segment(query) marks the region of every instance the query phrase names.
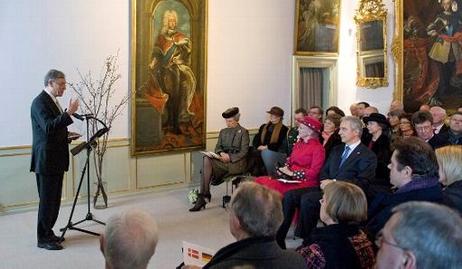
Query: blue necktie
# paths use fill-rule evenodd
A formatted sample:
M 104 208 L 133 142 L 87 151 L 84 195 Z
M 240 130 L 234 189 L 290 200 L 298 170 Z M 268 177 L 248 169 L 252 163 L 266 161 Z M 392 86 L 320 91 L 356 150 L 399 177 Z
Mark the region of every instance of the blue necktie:
M 348 157 L 348 155 L 350 151 L 350 148 L 347 144 L 347 147 L 346 145 L 343 153 L 341 157 L 340 167 L 339 165 L 340 168 Z

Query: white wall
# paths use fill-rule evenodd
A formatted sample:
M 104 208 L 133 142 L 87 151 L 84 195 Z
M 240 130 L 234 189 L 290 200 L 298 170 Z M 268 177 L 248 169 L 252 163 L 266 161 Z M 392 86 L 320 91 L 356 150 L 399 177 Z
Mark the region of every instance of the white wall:
M 75 1 L 71 0 L 18 0 L 12 1 L 0 0 L 0 57 L 2 64 L 0 68 L 0 78 L 3 96 L 0 100 L 1 126 L 9 129 L 0 131 L 0 146 L 24 145 L 31 144 L 30 111 L 30 104 L 32 100 L 43 88 L 43 77 L 50 68 L 55 68 L 66 72 L 68 82 L 76 81 L 77 77 L 77 68 L 84 72 L 91 70 L 98 74 L 106 56 L 114 54 L 119 50 L 122 78 L 119 84 L 119 94 L 123 95 L 128 89 L 129 1 L 101 0 L 96 1 L 88 0 Z M 128 137 L 128 113 L 124 113 L 119 122 L 115 123 L 112 130 L 113 136 L 122 137 Z M 62 99 L 61 104 L 67 106 L 71 91 L 68 87 L 68 91 Z M 72 127 L 78 130 L 83 129 L 79 124 Z
M 388 76 L 389 86 L 375 89 L 361 89 L 356 86 L 356 52 L 357 48 L 356 39 L 356 26 L 354 20 L 354 16 L 358 6 L 358 0 L 343 0 L 341 5 L 340 40 L 340 46 L 338 62 L 338 106 L 349 115 L 349 108 L 351 104 L 360 101 L 367 101 L 372 105 L 378 107 L 380 113 L 386 114 L 392 99 L 394 84 L 394 60 L 391 53 L 391 47 L 394 31 L 394 2 L 391 0 L 382 0 L 388 10 L 387 23 L 388 71 Z
M 0 146 L 27 145 L 31 143 L 30 115 L 30 103 L 43 87 L 43 77 L 50 67 L 65 71 L 69 82 L 78 80 L 77 68 L 84 72 L 91 70 L 97 75 L 106 56 L 113 54 L 119 50 L 122 78 L 119 84 L 119 93 L 122 97 L 129 89 L 129 25 L 130 9 L 128 0 L 18 0 L 12 1 L 0 0 L 0 58 L 2 62 L 0 69 L 3 96 L 0 100 L 0 126 L 9 130 L 0 132 Z M 208 62 L 207 131 L 218 131 L 223 125 L 221 114 L 225 107 L 240 106 L 242 111 L 242 124 L 249 128 L 257 128 L 265 119 L 265 111 L 272 105 L 278 105 L 290 112 L 290 80 L 291 66 L 290 57 L 292 49 L 294 5 L 280 0 L 230 0 L 226 1 L 209 1 Z M 112 137 L 129 137 L 128 107 L 125 114 L 113 126 Z M 70 88 L 60 102 L 66 106 L 72 94 Z M 72 128 L 83 133 L 84 127 L 77 123 Z
M 119 52 L 122 78 L 118 84 L 120 97 L 130 90 L 129 75 L 130 5 L 128 0 L 34 0 L 0 0 L 0 58 L 2 62 L 0 69 L 3 96 L 0 100 L 0 126 L 4 129 L 0 133 L 0 146 L 29 145 L 31 141 L 29 110 L 30 103 L 43 87 L 43 76 L 49 68 L 56 68 L 65 72 L 69 82 L 77 81 L 77 68 L 83 72 L 91 70 L 97 75 L 106 56 Z M 291 59 L 293 44 L 295 1 L 277 0 L 209 0 L 208 33 L 207 116 L 207 132 L 218 131 L 224 125 L 220 114 L 226 107 L 239 106 L 242 112 L 242 125 L 251 128 L 257 128 L 266 118 L 265 112 L 271 105 L 278 105 L 290 112 Z M 358 101 L 368 101 L 385 113 L 391 100 L 394 82 L 394 66 L 390 51 L 393 33 L 394 17 L 392 0 L 384 0 L 388 11 L 388 70 L 389 86 L 377 89 L 358 89 L 356 85 L 356 29 L 353 18 L 358 5 L 357 0 L 342 0 L 340 46 L 338 61 L 338 106 L 347 111 L 351 103 Z M 113 126 L 112 137 L 129 137 L 129 112 L 129 108 Z M 69 88 L 61 103 L 66 105 L 72 93 Z M 82 133 L 85 129 L 79 122 L 71 128 Z

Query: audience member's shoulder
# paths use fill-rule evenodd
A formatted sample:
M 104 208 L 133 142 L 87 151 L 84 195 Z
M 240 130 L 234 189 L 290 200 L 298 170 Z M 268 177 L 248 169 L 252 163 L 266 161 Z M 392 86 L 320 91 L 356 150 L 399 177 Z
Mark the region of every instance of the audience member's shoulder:
M 283 254 L 283 256 L 287 262 L 287 265 L 283 267 L 285 268 L 290 269 L 306 268 L 306 264 L 304 258 L 298 253 L 292 250 L 282 250 Z
M 242 132 L 247 133 L 249 132 L 248 129 L 247 129 L 244 127 L 240 125 L 239 124 L 239 128 Z
M 345 145 L 342 141 L 342 143 L 340 143 L 334 146 L 332 150 L 335 151 L 343 151 L 345 147 Z

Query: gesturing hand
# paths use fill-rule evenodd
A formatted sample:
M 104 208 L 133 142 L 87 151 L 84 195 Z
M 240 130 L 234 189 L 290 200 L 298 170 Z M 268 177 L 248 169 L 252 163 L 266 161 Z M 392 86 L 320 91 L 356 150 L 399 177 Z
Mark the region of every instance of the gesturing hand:
M 75 100 L 71 98 L 69 102 L 69 104 L 67 112 L 70 116 L 71 115 L 77 111 L 79 107 L 79 101 L 80 100 L 76 99 Z

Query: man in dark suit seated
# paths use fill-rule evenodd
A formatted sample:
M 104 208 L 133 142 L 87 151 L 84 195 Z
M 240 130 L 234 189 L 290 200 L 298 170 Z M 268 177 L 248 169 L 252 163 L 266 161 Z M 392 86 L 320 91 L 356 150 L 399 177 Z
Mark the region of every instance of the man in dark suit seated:
M 254 268 L 277 269 L 281 268 L 290 269 L 307 268 L 303 257 L 293 251 L 283 250 L 276 243 L 274 237 L 283 217 L 282 212 L 280 198 L 279 194 L 259 184 L 252 182 L 246 182 L 241 184 L 234 194 L 230 203 L 229 214 L 229 228 L 232 235 L 237 241 L 226 246 L 219 250 L 213 257 L 210 262 L 205 265 L 202 269 L 237 268 Z M 187 269 L 200 268 L 200 267 L 188 265 L 179 268 Z
M 433 149 L 435 149 L 439 147 L 444 146 L 444 141 L 438 136 L 434 134 L 433 127 L 433 118 L 430 112 L 424 111 L 416 111 L 412 116 L 412 123 L 416 131 L 418 137 L 429 144 L 430 144 Z
M 45 88 L 33 101 L 31 107 L 31 117 L 33 136 L 31 166 L 30 171 L 35 172 L 39 198 L 39 203 L 37 229 L 37 233 L 38 247 L 50 250 L 59 250 L 63 248 L 60 243 L 64 240 L 55 235 L 52 229 L 57 219 L 59 211 L 62 191 L 62 185 L 64 172 L 68 170 L 69 162 L 69 153 L 68 146 L 70 134 L 67 129 L 67 126 L 73 123 L 71 115 L 76 112 L 79 106 L 78 100 L 70 100 L 67 111 L 63 111 L 56 97 L 62 96 L 66 88 L 66 82 L 64 74 L 60 71 L 56 70 L 50 70 L 46 75 L 44 81 Z
M 357 185 L 367 192 L 369 181 L 374 179 L 377 162 L 377 158 L 374 153 L 361 143 L 360 139 L 362 134 L 362 121 L 356 117 L 350 116 L 345 116 L 341 121 L 339 134 L 344 144 L 339 145 L 334 148 L 322 169 L 320 177 L 321 181 L 321 187 L 299 189 L 287 192 L 283 199 L 283 204 L 284 220 L 277 234 L 277 242 L 283 248 L 285 248 L 285 238 L 290 227 L 296 208 L 300 208 L 300 217 L 299 221 L 300 235 L 303 238 L 308 237 L 312 230 L 316 225 L 319 218 L 320 205 L 319 201 L 322 197 L 322 189 L 328 184 L 337 180 L 347 181 Z
M 370 204 L 368 212 L 368 219 L 367 230 L 370 236 L 374 236 L 381 230 L 392 214 L 392 208 L 402 203 L 409 201 L 427 201 L 440 203 L 443 199 L 442 190 L 438 180 L 438 164 L 435 153 L 429 144 L 416 137 L 410 137 L 405 139 L 397 141 L 394 145 L 395 150 L 392 155 L 389 167 L 390 171 L 390 182 L 397 190 L 393 193 L 379 193 Z
M 200 192 L 195 204 L 189 211 L 193 212 L 205 209 L 206 199 L 210 202 L 211 197 L 210 190 L 210 184 L 217 185 L 222 183 L 224 178 L 246 172 L 247 168 L 247 157 L 249 146 L 249 135 L 248 130 L 243 127 L 239 124 L 240 115 L 238 107 L 233 107 L 222 113 L 222 116 L 225 120 L 227 128 L 220 130 L 217 143 L 215 148 L 216 158 L 212 156 L 204 155 L 203 160 L 203 167 L 201 171 L 202 176 L 201 181 Z
M 450 117 L 449 124 L 449 130 L 440 132 L 437 136 L 440 141 L 442 141 L 441 145 L 462 145 L 462 112 L 456 112 Z

